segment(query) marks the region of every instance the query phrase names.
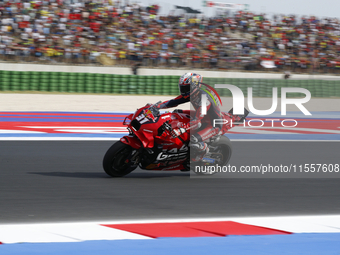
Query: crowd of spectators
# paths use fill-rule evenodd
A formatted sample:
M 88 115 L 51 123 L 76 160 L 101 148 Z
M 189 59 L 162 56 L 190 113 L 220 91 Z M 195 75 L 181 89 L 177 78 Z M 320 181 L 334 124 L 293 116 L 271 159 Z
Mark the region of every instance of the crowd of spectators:
M 217 17 L 207 18 L 202 16 L 184 15 L 177 16 L 174 11 L 166 16 L 159 15 L 159 5 L 141 6 L 137 4 L 127 4 L 123 6 L 123 2 L 111 0 L 102 1 L 46 0 L 38 1 L 11 0 L 0 2 L 0 61 L 19 61 L 43 63 L 94 64 L 128 66 L 132 65 L 158 67 L 188 67 L 212 69 L 267 70 L 273 66 L 270 70 L 282 70 L 296 72 L 326 72 L 336 73 L 340 71 L 340 24 L 338 19 L 333 18 L 301 17 L 280 15 L 271 17 L 265 15 L 248 12 L 237 12 L 227 17 Z M 272 66 L 264 65 L 264 63 L 272 63 Z

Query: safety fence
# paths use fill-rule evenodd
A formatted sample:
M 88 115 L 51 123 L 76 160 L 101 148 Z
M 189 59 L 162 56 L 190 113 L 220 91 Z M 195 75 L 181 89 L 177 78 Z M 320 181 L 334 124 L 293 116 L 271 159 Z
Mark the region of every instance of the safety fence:
M 178 85 L 179 76 L 170 76 L 166 75 L 158 76 L 148 76 L 126 75 L 89 73 L 59 72 L 7 71 L 0 71 L 0 91 L 38 91 L 55 92 L 88 93 L 99 93 L 157 95 L 179 95 Z M 294 87 L 305 88 L 309 90 L 313 97 L 340 97 L 340 80 L 322 80 L 311 79 L 307 80 L 279 79 L 252 79 L 230 78 L 204 78 L 204 82 L 211 85 L 218 84 L 231 84 L 239 87 L 247 96 L 247 88 L 252 87 L 254 97 L 272 97 L 272 88 L 277 87 L 280 96 L 280 87 Z M 221 96 L 231 96 L 231 92 L 227 89 L 216 89 Z M 290 93 L 289 97 L 302 96 L 298 93 Z

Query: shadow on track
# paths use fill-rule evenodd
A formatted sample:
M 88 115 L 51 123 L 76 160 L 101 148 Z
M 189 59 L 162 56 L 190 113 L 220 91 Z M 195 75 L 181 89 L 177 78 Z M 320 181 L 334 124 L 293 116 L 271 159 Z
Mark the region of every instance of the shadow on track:
M 56 177 L 80 178 L 99 179 L 97 178 L 106 179 L 111 179 L 133 178 L 140 179 L 156 178 L 175 177 L 187 177 L 191 175 L 188 173 L 166 173 L 162 172 L 156 173 L 145 172 L 141 173 L 131 173 L 124 177 L 117 178 L 113 178 L 104 173 L 94 172 L 28 172 L 28 174 L 33 174 L 45 176 Z
M 162 172 L 151 172 L 153 173 L 147 172 L 145 171 L 144 173 L 140 172 L 141 173 L 132 173 L 124 177 L 127 178 L 156 178 L 173 177 L 188 177 L 190 176 L 189 172 L 180 172 L 182 173 L 176 172 L 166 172 L 168 173 Z
M 28 172 L 28 174 L 35 174 L 45 176 L 58 177 L 62 177 L 79 178 L 104 178 L 109 177 L 104 173 L 92 172 Z

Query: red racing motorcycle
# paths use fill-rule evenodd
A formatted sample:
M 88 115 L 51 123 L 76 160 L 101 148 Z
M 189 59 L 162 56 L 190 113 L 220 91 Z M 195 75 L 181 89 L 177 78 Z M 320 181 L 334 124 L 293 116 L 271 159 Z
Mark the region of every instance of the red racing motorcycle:
M 173 136 L 171 131 L 175 128 L 181 127 L 190 121 L 190 115 L 191 111 L 177 110 L 160 114 L 156 106 L 162 102 L 159 102 L 154 105 L 149 104 L 139 109 L 135 113 L 128 115 L 122 123 L 128 127 L 129 135 L 123 137 L 109 148 L 104 157 L 103 162 L 103 167 L 106 173 L 112 177 L 121 177 L 127 175 L 138 167 L 147 170 L 176 170 L 187 171 L 194 170 L 190 157 L 189 140 L 190 142 L 190 132 L 186 132 L 178 136 Z M 227 113 L 222 113 L 224 119 L 229 121 L 222 127 L 220 134 L 210 139 L 207 143 L 209 147 L 209 153 L 199 162 L 201 165 L 218 164 L 222 166 L 226 165 L 229 161 L 232 153 L 232 146 L 230 141 L 224 134 L 232 127 L 232 123 L 239 121 L 246 116 L 233 115 L 232 110 Z

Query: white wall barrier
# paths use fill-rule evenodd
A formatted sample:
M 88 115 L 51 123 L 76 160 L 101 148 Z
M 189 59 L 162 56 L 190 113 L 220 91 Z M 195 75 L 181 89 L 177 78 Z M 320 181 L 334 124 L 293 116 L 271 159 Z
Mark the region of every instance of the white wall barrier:
M 68 72 L 91 73 L 121 74 L 132 74 L 131 68 L 127 67 L 94 66 L 76 65 L 75 66 L 69 65 L 59 65 L 41 64 L 19 63 L 14 63 L 0 62 L 0 70 L 13 71 L 31 71 L 54 72 Z M 187 69 L 178 69 L 166 68 L 162 69 L 150 68 L 141 68 L 137 71 L 139 75 L 175 75 L 179 76 L 186 72 L 195 72 L 200 73 L 203 77 L 218 78 L 242 78 L 265 79 L 283 79 L 283 73 L 271 73 L 249 72 L 214 71 Z M 292 74 L 291 79 L 320 79 L 324 80 L 328 79 L 333 80 L 340 80 L 340 76 L 330 75 L 319 75 L 297 74 Z

